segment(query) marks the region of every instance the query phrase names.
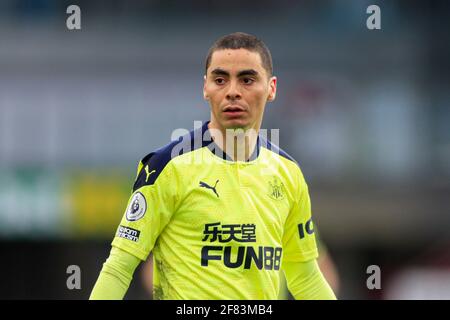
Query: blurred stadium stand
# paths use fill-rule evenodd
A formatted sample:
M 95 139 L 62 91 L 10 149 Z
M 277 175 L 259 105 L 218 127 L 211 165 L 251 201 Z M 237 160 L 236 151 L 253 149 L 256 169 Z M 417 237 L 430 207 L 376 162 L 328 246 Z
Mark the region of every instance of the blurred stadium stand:
M 152 150 L 169 142 L 173 129 L 180 128 L 192 129 L 194 120 L 208 120 L 208 107 L 202 98 L 202 81 L 206 52 L 213 41 L 221 35 L 236 31 L 252 33 L 262 38 L 272 51 L 275 73 L 279 78 L 277 100 L 267 107 L 263 127 L 280 129 L 280 145 L 298 160 L 309 184 L 316 223 L 341 276 L 340 299 L 379 299 L 450 298 L 450 287 L 442 287 L 441 279 L 448 278 L 449 263 L 429 264 L 450 252 L 450 46 L 448 39 L 450 3 L 445 1 L 376 1 L 382 12 L 382 31 L 369 31 L 366 27 L 366 8 L 372 1 L 262 1 L 244 4 L 239 1 L 49 1 L 10 1 L 0 2 L 0 257 L 0 272 L 10 276 L 0 284 L 0 299 L 84 299 L 88 297 L 102 264 L 109 252 L 109 244 L 125 208 L 139 159 Z M 82 31 L 66 30 L 66 6 L 78 3 L 82 12 Z M 382 291 L 366 289 L 366 267 L 372 264 L 380 265 L 382 272 Z M 82 272 L 82 290 L 66 289 L 66 267 L 71 264 L 80 265 Z M 148 299 L 137 273 L 126 298 Z M 428 284 L 426 294 L 419 290 L 421 281 Z

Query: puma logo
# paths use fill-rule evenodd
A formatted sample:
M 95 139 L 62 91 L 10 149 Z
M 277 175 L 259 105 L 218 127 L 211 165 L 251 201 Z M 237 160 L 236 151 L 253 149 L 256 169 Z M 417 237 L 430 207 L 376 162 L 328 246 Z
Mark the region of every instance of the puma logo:
M 151 174 L 157 171 L 155 170 L 151 170 L 153 171 L 149 172 L 149 168 L 148 165 L 146 165 L 145 170 L 146 174 L 146 178 L 145 182 L 148 182 L 148 180 Z
M 217 183 L 220 181 L 218 180 L 217 180 L 214 186 L 215 187 L 212 187 L 206 183 L 201 181 L 199 182 L 199 186 L 202 187 L 209 189 L 210 189 L 215 193 L 218 198 L 219 196 L 216 189 Z

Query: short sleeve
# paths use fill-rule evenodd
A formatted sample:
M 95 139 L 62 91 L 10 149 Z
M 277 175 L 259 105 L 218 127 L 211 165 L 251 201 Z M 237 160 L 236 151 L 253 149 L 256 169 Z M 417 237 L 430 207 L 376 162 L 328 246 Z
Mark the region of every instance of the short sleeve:
M 176 185 L 173 178 L 173 173 L 169 164 L 165 163 L 161 166 L 159 157 L 151 154 L 142 160 L 139 164 L 135 183 L 124 214 L 118 227 L 112 245 L 130 253 L 142 260 L 146 260 L 147 256 L 153 248 L 158 237 L 170 220 L 174 211 L 176 199 Z
M 297 199 L 295 199 L 292 207 L 285 224 L 283 238 L 283 260 L 291 262 L 302 262 L 317 258 L 318 256 L 318 251 L 315 238 L 311 209 L 311 204 L 307 185 L 299 169 L 299 171 Z

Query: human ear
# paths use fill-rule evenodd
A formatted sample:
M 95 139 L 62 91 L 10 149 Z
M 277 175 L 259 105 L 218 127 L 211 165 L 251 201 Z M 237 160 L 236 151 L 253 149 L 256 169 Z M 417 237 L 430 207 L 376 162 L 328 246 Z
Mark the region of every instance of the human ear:
M 203 96 L 205 100 L 209 101 L 209 97 L 206 92 L 206 76 L 205 74 L 203 78 L 204 78 L 203 92 Z
M 269 79 L 269 92 L 268 96 L 267 101 L 270 102 L 274 100 L 275 100 L 277 87 L 277 78 L 274 76 Z

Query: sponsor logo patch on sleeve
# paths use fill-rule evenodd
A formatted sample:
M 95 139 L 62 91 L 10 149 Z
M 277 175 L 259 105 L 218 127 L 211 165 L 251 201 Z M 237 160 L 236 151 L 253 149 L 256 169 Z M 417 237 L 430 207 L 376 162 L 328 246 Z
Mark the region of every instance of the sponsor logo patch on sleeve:
M 136 242 L 139 240 L 140 232 L 141 231 L 132 228 L 119 225 L 119 227 L 117 233 L 117 237 L 125 238 L 126 239 Z

